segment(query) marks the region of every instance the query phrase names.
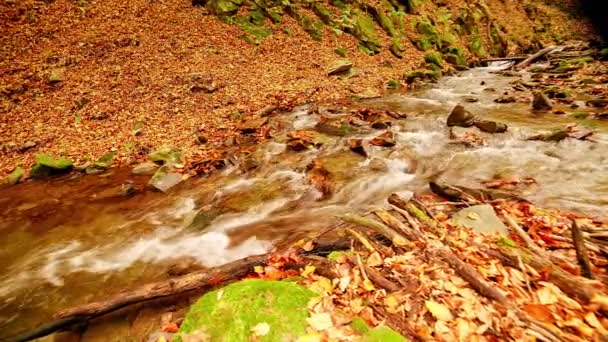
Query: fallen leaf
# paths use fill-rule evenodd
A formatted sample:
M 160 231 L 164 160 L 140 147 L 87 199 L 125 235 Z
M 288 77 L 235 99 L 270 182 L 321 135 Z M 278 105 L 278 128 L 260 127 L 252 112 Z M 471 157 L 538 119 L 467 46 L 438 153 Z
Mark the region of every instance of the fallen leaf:
M 308 324 L 315 330 L 318 331 L 322 331 L 328 329 L 333 326 L 333 321 L 332 323 L 331 316 L 327 313 L 313 313 L 307 320 Z
M 302 276 L 305 277 L 306 277 L 314 273 L 316 269 L 316 267 L 312 265 L 307 265 L 303 271 L 301 273 Z
M 268 334 L 271 328 L 269 324 L 265 322 L 261 322 L 251 328 L 252 333 L 257 336 L 264 336 Z
M 525 304 L 522 308 L 523 311 L 527 313 L 533 318 L 542 322 L 549 323 L 554 322 L 554 319 L 548 306 L 541 304 Z
M 453 316 L 450 310 L 446 305 L 435 302 L 436 301 L 428 300 L 430 301 L 425 301 L 425 305 L 428 311 L 437 319 L 443 321 L 449 321 L 453 319 Z
M 177 324 L 174 322 L 167 322 L 169 323 L 165 323 L 162 327 L 162 331 L 165 332 L 170 333 L 174 333 L 178 332 L 179 328 Z

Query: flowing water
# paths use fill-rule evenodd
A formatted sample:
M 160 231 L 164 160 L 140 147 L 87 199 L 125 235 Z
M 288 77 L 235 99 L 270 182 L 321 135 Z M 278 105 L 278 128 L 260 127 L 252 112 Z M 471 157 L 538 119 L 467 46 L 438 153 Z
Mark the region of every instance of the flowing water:
M 538 184 L 525 189 L 523 195 L 539 205 L 605 214 L 608 203 L 608 128 L 606 124 L 547 114 L 540 116 L 531 112 L 528 103 L 498 104 L 492 102 L 514 78 L 496 75 L 497 67 L 474 69 L 443 79 L 431 88 L 365 101 L 355 106 L 399 111 L 408 114 L 409 118 L 393 122 L 392 130 L 396 133 L 397 145 L 392 148 L 368 146 L 368 159 L 349 151 L 346 142 L 351 137 L 325 137 L 322 148 L 301 152 L 288 151 L 280 139 L 261 145 L 254 154 L 261 166 L 254 171 L 243 173 L 236 167 L 230 167 L 207 178 L 192 178 L 165 194 L 146 192 L 127 198 L 108 196 L 114 187 L 129 181 L 142 184 L 148 177 L 130 175 L 128 170 L 115 170 L 110 177 L 89 176 L 26 183 L 0 191 L 0 335 L 8 335 L 44 322 L 57 310 L 99 299 L 127 287 L 167 278 L 176 268 L 176 262 L 211 267 L 250 255 L 267 252 L 278 243 L 297 240 L 334 223 L 336 213 L 356 211 L 380 204 L 394 191 L 408 196 L 426 186 L 430 177 L 438 175 L 443 181 L 479 188 L 479 182 L 498 176 L 533 177 Z M 451 143 L 445 120 L 454 105 L 472 97 L 479 102 L 465 104 L 467 109 L 484 118 L 508 123 L 509 129 L 506 134 L 484 135 L 487 143 L 476 148 Z M 568 139 L 558 143 L 523 140 L 528 136 L 576 121 L 582 125 L 592 125 L 597 131 L 594 142 Z M 306 166 L 319 159 L 331 173 L 334 194 L 326 198 L 306 181 Z M 319 120 L 319 114 L 310 114 L 305 106 L 277 118 L 293 129 L 312 129 Z M 371 131 L 358 136 L 368 141 L 380 131 Z

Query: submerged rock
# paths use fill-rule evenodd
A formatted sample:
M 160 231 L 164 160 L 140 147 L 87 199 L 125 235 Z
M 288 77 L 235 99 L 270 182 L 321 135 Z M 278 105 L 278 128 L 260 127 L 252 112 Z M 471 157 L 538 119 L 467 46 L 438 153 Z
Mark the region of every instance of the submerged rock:
M 469 207 L 461 210 L 453 216 L 452 221 L 460 225 L 472 228 L 478 232 L 483 233 L 495 233 L 497 232 L 505 235 L 508 233 L 508 229 L 496 214 L 492 206 L 484 204 L 485 205 L 478 205 Z
M 387 131 L 372 139 L 370 142 L 371 145 L 383 147 L 392 147 L 396 145 L 396 142 L 394 134 L 392 131 Z
M 67 173 L 73 168 L 73 163 L 67 159 L 59 158 L 55 158 L 49 155 L 45 154 L 38 154 L 35 158 L 36 161 L 30 173 L 32 178 L 43 178 L 52 175 Z
M 607 106 L 608 106 L 608 100 L 604 99 L 593 99 L 595 100 L 590 100 L 586 102 L 586 105 L 592 107 L 599 108 L 603 108 Z
M 489 133 L 503 133 L 507 131 L 508 127 L 506 124 L 498 122 L 492 121 L 481 120 L 479 121 L 475 121 L 474 124 L 476 127 L 482 131 Z
M 540 134 L 529 137 L 527 140 L 537 141 L 554 142 L 558 142 L 563 140 L 569 136 L 569 133 L 565 130 L 559 130 L 554 132 L 546 134 Z
M 447 119 L 447 126 L 450 127 L 456 126 L 463 127 L 471 127 L 477 119 L 475 115 L 466 110 L 462 105 L 458 104 L 453 109 Z
M 150 187 L 165 192 L 182 181 L 182 177 L 180 174 L 172 172 L 171 171 L 170 167 L 165 165 L 159 168 L 155 173 L 148 183 Z
M 494 100 L 494 102 L 503 104 L 512 103 L 516 102 L 518 100 L 513 96 L 503 96 Z
M 361 139 L 350 139 L 349 142 L 349 147 L 351 151 L 360 155 L 364 157 L 367 157 L 368 155 L 363 145 L 363 140 Z
M 534 92 L 533 96 L 532 107 L 534 110 L 541 111 L 547 111 L 552 110 L 553 106 L 550 99 L 542 92 Z

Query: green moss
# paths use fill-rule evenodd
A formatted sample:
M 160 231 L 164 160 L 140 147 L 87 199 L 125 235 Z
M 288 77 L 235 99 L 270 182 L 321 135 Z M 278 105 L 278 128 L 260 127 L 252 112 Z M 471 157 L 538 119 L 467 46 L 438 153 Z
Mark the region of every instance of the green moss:
M 424 60 L 428 63 L 435 65 L 441 68 L 442 60 L 443 62 L 441 54 L 437 52 L 433 52 L 433 53 L 426 54 L 424 57 Z
M 217 15 L 224 18 L 231 16 L 237 13 L 240 7 L 243 3 L 243 0 L 209 0 L 205 5 L 208 10 L 213 14 Z
M 382 325 L 376 327 L 372 329 L 366 324 L 364 320 L 357 316 L 350 324 L 353 329 L 358 334 L 362 335 L 362 341 L 369 342 L 402 342 L 407 341 L 407 339 L 392 329 L 388 327 Z
M 154 151 L 147 156 L 151 161 L 171 166 L 179 167 L 183 167 L 185 161 L 183 156 L 181 150 L 171 147 L 163 147 L 158 150 Z
M 433 49 L 439 45 L 440 41 L 438 32 L 435 26 L 431 22 L 428 18 L 424 18 L 415 24 L 415 27 L 417 31 L 421 36 L 414 42 L 417 48 L 422 51 L 425 51 Z
M 263 39 L 272 35 L 272 31 L 264 25 L 265 23 L 265 17 L 263 9 L 259 8 L 254 8 L 249 11 L 247 15 L 243 16 L 238 16 L 233 19 L 234 23 L 242 29 L 246 33 L 243 37 L 247 42 L 258 45 L 262 42 Z
M 38 154 L 35 158 L 35 164 L 32 168 L 30 173 L 33 178 L 41 178 L 46 177 L 52 175 L 66 173 L 70 171 L 73 167 L 73 163 L 67 159 L 59 158 L 55 158 L 49 155 L 45 154 Z
M 448 49 L 447 53 L 445 55 L 445 60 L 449 63 L 453 65 L 455 65 L 466 66 L 467 64 L 466 59 L 464 58 L 462 49 L 454 47 Z
M 359 10 L 354 10 L 354 15 L 352 16 L 352 20 L 354 35 L 360 40 L 360 44 L 367 48 L 369 50 L 375 53 L 379 52 L 381 45 L 375 29 L 375 25 L 373 19 L 363 12 Z
M 517 247 L 517 244 L 512 240 L 506 237 L 499 237 L 497 241 L 498 245 L 500 246 L 513 247 Z
M 113 159 L 116 153 L 112 151 L 105 154 L 97 160 L 94 164 L 95 167 L 103 168 L 106 169 L 110 167 L 111 167 Z
M 7 176 L 5 180 L 5 184 L 12 185 L 19 183 L 22 178 L 25 174 L 25 170 L 21 167 L 17 167 L 16 169 Z
M 340 47 L 339 47 L 334 50 L 335 53 L 342 57 L 347 57 L 347 52 L 346 48 Z
M 475 37 L 471 40 L 470 47 L 470 51 L 476 56 L 480 58 L 483 58 L 487 56 L 487 54 L 483 45 L 483 40 L 479 37 Z
M 420 38 L 415 40 L 414 43 L 417 48 L 422 51 L 426 51 L 434 49 L 435 45 L 435 42 L 431 40 L 427 37 L 422 37 Z
M 393 24 L 393 20 L 386 14 L 383 8 L 378 9 L 378 20 L 381 27 L 386 31 L 389 36 L 394 37 L 398 35 L 398 33 Z
M 206 335 L 211 341 L 237 342 L 250 340 L 254 338 L 258 341 L 277 341 L 294 340 L 305 333 L 306 319 L 308 315 L 307 304 L 314 295 L 312 291 L 291 282 L 271 281 L 251 279 L 238 282 L 208 293 L 202 297 L 191 307 L 182 324 L 178 333 L 177 342 L 189 335 L 194 336 L 198 333 Z M 268 324 L 269 330 L 264 336 L 252 336 L 252 330 L 257 324 Z
M 332 12 L 326 7 L 319 3 L 314 3 L 312 6 L 312 10 L 325 24 L 330 25 L 332 21 Z
M 393 37 L 391 45 L 390 50 L 396 57 L 401 58 L 403 57 L 403 53 L 405 49 L 399 38 L 400 37 Z
M 419 13 L 420 5 L 420 1 L 422 0 L 406 0 L 406 11 L 411 14 L 417 14 Z
M 600 52 L 600 56 L 603 58 L 608 58 L 608 48 L 603 48 Z
M 333 251 L 327 255 L 327 259 L 332 261 L 336 261 L 339 257 L 344 256 L 350 256 L 354 255 L 353 252 L 347 251 Z

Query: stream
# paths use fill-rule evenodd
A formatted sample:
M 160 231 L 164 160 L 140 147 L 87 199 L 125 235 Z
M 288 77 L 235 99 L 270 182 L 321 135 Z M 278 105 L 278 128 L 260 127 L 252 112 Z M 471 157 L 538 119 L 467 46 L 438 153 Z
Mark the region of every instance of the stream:
M 366 146 L 368 159 L 350 151 L 347 142 L 353 135 L 343 137 L 325 136 L 322 147 L 299 152 L 289 151 L 279 138 L 260 145 L 254 155 L 261 167 L 245 173 L 237 167 L 228 167 L 208 177 L 191 178 L 165 194 L 148 191 L 129 197 L 104 196 L 108 189 L 129 181 L 146 182 L 149 176 L 130 175 L 130 170 L 116 169 L 110 177 L 91 176 L 67 177 L 24 183 L 0 191 L 0 336 L 10 335 L 46 321 L 58 310 L 99 299 L 125 288 L 163 279 L 192 267 L 211 267 L 251 255 L 268 252 L 277 244 L 296 241 L 335 223 L 337 213 L 362 211 L 384 202 L 391 193 L 398 192 L 406 197 L 426 187 L 430 178 L 438 176 L 441 181 L 477 188 L 481 182 L 496 177 L 532 177 L 536 182 L 520 194 L 540 206 L 605 215 L 608 201 L 608 123 L 597 120 L 593 122 L 561 115 L 532 113 L 529 102 L 498 104 L 493 102 L 515 78 L 496 74 L 504 65 L 498 65 L 473 69 L 442 79 L 431 87 L 359 102 L 354 107 L 390 110 L 408 114 L 408 118 L 392 121 L 397 143 L 395 147 Z M 445 117 L 458 102 L 481 118 L 508 123 L 509 130 L 502 134 L 477 133 L 486 139 L 486 145 L 471 147 L 451 143 Z M 558 143 L 524 140 L 529 136 L 574 123 L 596 129 L 595 142 L 567 139 Z M 324 198 L 306 179 L 306 167 L 314 160 L 320 161 L 332 176 L 333 194 Z M 289 113 L 275 117 L 291 129 L 313 129 L 321 117 L 302 106 Z M 368 141 L 383 131 L 371 130 L 356 136 Z M 464 101 L 472 97 L 479 100 L 473 103 Z M 468 129 L 455 129 L 460 135 Z M 328 115 L 341 116 L 338 111 Z

